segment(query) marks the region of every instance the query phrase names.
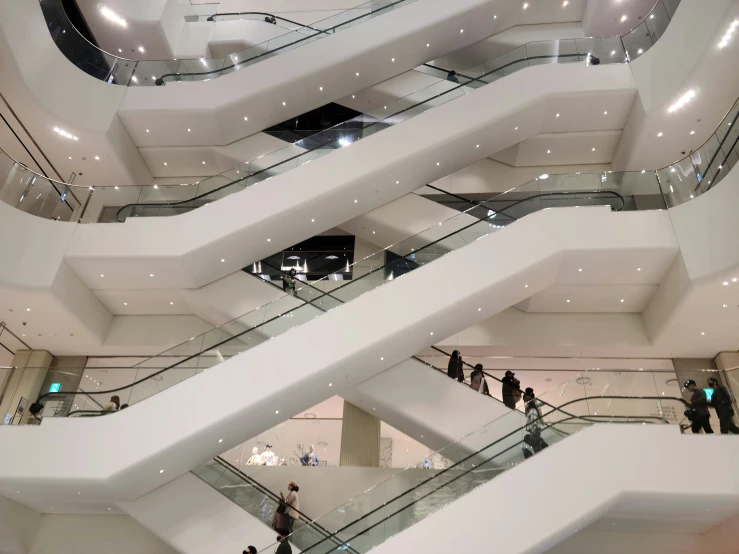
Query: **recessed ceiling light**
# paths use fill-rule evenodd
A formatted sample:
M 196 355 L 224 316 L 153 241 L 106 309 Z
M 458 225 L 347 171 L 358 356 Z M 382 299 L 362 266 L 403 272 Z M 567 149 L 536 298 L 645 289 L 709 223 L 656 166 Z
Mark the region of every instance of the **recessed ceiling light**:
M 126 302 L 123 303 L 125 307 L 126 306 L 129 304 Z
M 625 302 L 625 299 L 621 299 L 620 302 L 623 303 Z
M 655 15 L 654 17 L 654 14 L 651 14 L 650 17 L 650 19 L 654 19 Z
M 27 308 L 26 311 L 29 312 L 32 310 L 29 308 Z
M 328 383 L 330 384 L 327 386 L 332 387 L 332 383 Z
M 729 284 L 728 280 L 727 282 L 726 280 L 724 283 L 723 281 L 723 286 L 728 286 Z
M 581 267 L 580 269 L 579 267 L 578 272 L 582 272 L 583 271 Z
M 148 129 L 146 129 L 146 133 L 149 133 L 151 131 Z
M 105 6 L 101 6 L 100 9 L 101 15 L 110 21 L 119 25 L 125 28 L 127 24 L 126 20 L 110 9 Z
M 122 49 L 118 48 L 120 49 L 118 49 L 119 53 L 122 53 Z
M 661 133 L 660 131 L 657 135 L 657 137 L 662 137 L 663 135 L 662 131 Z
M 359 72 L 356 72 L 356 76 L 359 77 Z
M 166 166 L 167 166 L 167 162 L 164 162 L 163 165 Z
M 156 184 L 154 184 L 153 187 L 154 189 L 158 189 L 158 185 Z M 165 164 L 166 166 L 166 163 Z
M 225 259 L 221 259 L 221 263 L 224 263 L 225 261 Z
M 282 102 L 283 106 L 286 106 L 286 102 L 284 101 Z
M 637 52 L 639 55 L 643 54 L 644 50 L 640 48 L 640 50 L 639 48 Z
M 478 308 L 478 312 L 482 311 L 481 310 L 481 308 Z
M 189 128 L 186 130 L 189 132 L 191 132 L 191 129 Z
M 244 119 L 246 121 L 248 121 L 248 116 L 245 116 Z
M 567 7 L 569 3 L 568 0 L 564 0 L 563 5 L 563 7 Z
M 140 53 L 145 53 L 145 48 L 143 46 L 139 46 L 138 49 Z
M 219 444 L 223 442 L 223 439 L 219 439 L 218 443 L 219 441 Z
M 694 90 L 691 89 L 682 96 L 672 105 L 668 109 L 668 113 L 672 113 L 682 108 L 683 107 L 694 98 L 696 94 Z
M 463 33 L 464 31 L 464 29 L 460 29 L 460 33 Z
M 100 159 L 99 156 L 95 156 L 95 160 L 99 160 Z
M 732 278 L 732 282 L 737 282 L 737 278 Z
M 279 414 L 279 410 L 275 410 L 277 411 L 274 413 Z
M 430 332 L 430 334 L 432 337 L 434 333 L 432 332 Z
M 72 160 L 72 157 L 70 156 L 67 158 L 70 160 Z
M 497 15 L 494 15 L 494 19 L 497 19 Z
M 522 7 L 524 10 L 528 8 L 528 3 L 524 3 Z
M 549 178 L 549 174 L 543 173 L 545 174 L 541 174 L 538 178 L 539 179 L 545 180 Z
M 173 304 L 175 303 L 170 301 L 169 304 L 171 305 L 175 305 Z
M 627 20 L 627 15 L 623 15 L 621 18 L 621 22 L 623 22 Z
M 527 284 L 526 283 L 525 288 L 528 288 L 530 286 Z
M 611 56 L 614 56 L 616 54 L 616 50 L 614 50 L 611 52 Z
M 481 146 L 478 144 L 477 143 L 476 148 L 479 148 Z
M 101 279 L 103 276 L 104 278 L 104 274 L 100 274 Z
M 321 87 L 323 86 L 319 87 L 319 91 L 323 91 L 323 87 Z
M 560 115 L 558 112 L 556 115 L 556 118 L 559 118 L 560 116 Z
M 393 62 L 394 64 L 395 58 L 391 58 L 391 62 Z
M 569 303 L 570 303 L 570 299 L 567 299 L 566 302 Z
M 430 45 L 428 42 L 426 45 L 427 49 Z
M 705 336 L 705 332 L 701 332 L 701 335 L 704 336 Z
M 153 272 L 151 275 L 150 273 L 150 277 L 153 278 L 154 276 Z
M 594 147 L 590 150 L 594 152 L 596 150 Z
M 641 271 L 641 268 L 637 268 L 637 271 Z
M 202 161 L 202 164 L 204 165 L 207 163 L 204 161 Z
M 518 127 L 515 127 L 514 130 L 518 130 Z
M 723 304 L 723 308 L 728 308 L 728 304 Z
M 608 111 L 604 111 L 604 115 L 608 115 Z
M 691 130 L 690 135 L 694 135 L 695 133 L 695 131 L 693 130 Z
M 551 150 L 547 150 L 547 154 L 550 154 L 551 152 Z
M 267 242 L 271 242 L 271 239 L 269 238 L 268 237 Z

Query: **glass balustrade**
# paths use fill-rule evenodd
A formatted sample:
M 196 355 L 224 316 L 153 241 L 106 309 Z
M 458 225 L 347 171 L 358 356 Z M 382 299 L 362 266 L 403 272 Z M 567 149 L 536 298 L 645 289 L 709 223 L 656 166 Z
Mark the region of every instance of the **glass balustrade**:
M 443 81 L 413 93 L 369 114 L 363 115 L 220 174 L 193 184 L 108 187 L 104 186 L 84 187 L 70 186 L 67 195 L 62 183 L 54 187 L 60 191 L 56 199 L 57 203 L 71 194 L 78 199 L 74 207 L 82 206 L 79 213 L 61 208 L 55 218 L 69 221 L 90 222 L 116 220 L 123 221 L 130 216 L 168 216 L 186 212 L 284 172 L 425 111 L 525 67 L 543 63 L 566 63 L 571 62 L 594 63 L 593 56 L 598 57 L 598 63 L 621 63 L 628 58 L 620 37 L 605 37 L 529 43 L 456 75 L 459 83 Z M 12 205 L 39 216 L 40 209 L 27 203 L 23 205 L 14 199 L 22 197 L 23 190 L 0 192 L 0 198 L 7 196 Z M 19 165 L 19 171 L 29 171 L 20 164 L 7 160 L 5 164 L 5 187 L 19 188 L 11 174 L 12 166 Z M 667 3 L 659 1 L 652 12 L 656 18 L 661 8 L 672 14 L 678 2 Z M 445 78 L 444 71 L 432 66 L 423 66 L 419 69 Z M 54 192 L 40 198 L 48 198 L 46 211 L 56 209 Z M 115 218 L 106 219 L 106 207 L 121 206 Z M 662 31 L 652 31 L 656 41 Z M 41 176 L 33 174 L 37 181 L 46 179 Z M 61 28 L 62 22 L 54 28 Z
M 74 403 L 78 410 L 96 410 L 95 404 L 107 403 L 111 393 L 119 396 L 121 404 L 133 404 L 210 368 L 228 359 L 359 296 L 498 230 L 506 224 L 543 209 L 566 206 L 595 205 L 603 209 L 623 209 L 627 206 L 620 193 L 628 191 L 631 196 L 660 197 L 657 183 L 649 177 L 637 172 L 632 174 L 615 173 L 600 175 L 596 179 L 577 181 L 588 186 L 595 181 L 596 190 L 568 190 L 560 187 L 569 186 L 566 179 L 538 179 L 494 197 L 495 204 L 484 217 L 472 217 L 468 210 L 411 237 L 355 262 L 346 268 L 352 275 L 351 281 L 336 281 L 327 277 L 311 283 L 297 282 L 295 295 L 285 294 L 266 305 L 145 361 L 132 368 L 129 374 L 131 382 L 114 390 L 77 396 Z M 640 202 L 632 201 L 629 207 L 637 210 Z
M 106 52 L 83 37 L 70 21 L 60 0 L 39 0 L 51 35 L 61 52 L 75 65 L 92 77 L 113 84 L 128 86 L 160 86 L 172 81 L 207 81 L 238 70 L 343 30 L 412 3 L 417 0 L 374 0 L 335 14 L 329 17 L 306 26 L 280 18 L 280 26 L 294 24 L 294 31 L 286 28 L 286 32 L 274 38 L 221 58 L 211 58 L 159 60 L 134 60 Z M 243 17 L 232 15 L 216 16 L 213 20 L 252 18 L 247 13 Z M 272 14 L 264 14 L 262 18 Z

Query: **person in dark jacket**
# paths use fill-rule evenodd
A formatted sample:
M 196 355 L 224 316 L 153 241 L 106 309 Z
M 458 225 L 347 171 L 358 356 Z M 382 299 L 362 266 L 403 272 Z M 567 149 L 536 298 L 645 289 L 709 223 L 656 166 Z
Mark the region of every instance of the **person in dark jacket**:
M 275 554 L 292 554 L 292 550 L 290 545 L 287 539 L 289 533 L 287 529 L 278 530 L 278 534 L 277 541 L 280 543 L 275 552 Z
M 504 404 L 511 409 L 515 409 L 516 403 L 514 392 L 518 387 L 516 384 L 515 373 L 509 370 L 507 370 L 502 381 L 502 395 Z
M 453 379 L 457 379 L 460 383 L 464 381 L 464 377 L 462 356 L 458 350 L 454 350 L 449 360 L 448 365 L 448 376 Z
M 713 389 L 713 393 L 710 403 L 715 410 L 720 421 L 720 430 L 721 434 L 739 434 L 739 428 L 733 421 L 734 412 L 731 401 L 731 397 L 728 389 L 719 383 L 718 379 L 709 377 L 708 382 L 709 387 Z
M 457 75 L 455 70 L 450 70 L 447 75 L 446 79 L 451 82 L 457 83 L 458 85 L 459 81 L 456 75 Z
M 708 409 L 708 402 L 706 394 L 702 389 L 698 388 L 694 380 L 686 380 L 684 387 L 692 393 L 690 404 L 695 413 L 695 417 L 691 422 L 691 429 L 693 433 L 700 433 L 701 429 L 707 434 L 714 434 L 710 424 L 710 413 Z
M 248 546 L 243 552 L 243 554 L 257 554 L 257 549 L 253 546 Z

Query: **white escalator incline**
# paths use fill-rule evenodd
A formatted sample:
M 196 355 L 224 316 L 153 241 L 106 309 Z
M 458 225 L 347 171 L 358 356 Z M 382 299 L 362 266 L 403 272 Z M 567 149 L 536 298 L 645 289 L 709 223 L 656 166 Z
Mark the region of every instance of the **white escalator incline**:
M 390 281 L 384 270 L 372 271 L 325 295 L 327 314 L 308 304 L 287 314 L 278 301 L 234 322 L 234 333 L 226 326 L 192 340 L 154 359 L 155 367 L 168 358 L 179 359 L 173 379 L 133 387 L 124 398 L 132 407 L 115 414 L 98 418 L 45 418 L 41 426 L 4 429 L 8 455 L 0 459 L 0 486 L 4 492 L 21 484 L 28 494 L 51 498 L 75 486 L 97 499 L 133 499 L 297 413 L 365 381 L 456 332 L 493 315 L 554 284 L 569 259 L 597 250 L 607 252 L 612 263 L 622 263 L 635 252 L 674 256 L 678 250 L 666 211 L 612 213 L 607 200 L 599 206 L 538 211 L 500 230 L 484 219 L 448 238 L 440 225 L 420 239 L 412 238 L 391 249 L 412 271 Z M 244 324 L 255 327 L 269 324 L 251 344 L 241 337 Z M 136 447 L 119 450 L 118 437 L 137 435 Z M 476 267 L 478 271 L 465 273 L 464 287 L 457 286 L 460 267 Z M 449 246 L 438 251 L 433 250 L 434 237 Z M 532 212 L 543 207 L 537 202 L 523 212 Z M 136 429 L 148 429 L 141 437 Z
M 506 481 L 504 474 L 516 481 L 515 470 L 507 472 L 533 456 L 525 467 L 534 467 L 552 481 L 551 468 L 546 465 L 551 451 L 570 456 L 566 444 L 573 442 L 576 450 L 589 442 L 614 433 L 621 438 L 632 433 L 639 438 L 644 435 L 644 426 L 657 429 L 649 434 L 682 441 L 681 449 L 691 439 L 680 437 L 676 424 L 669 427 L 664 419 L 649 415 L 656 405 L 683 409 L 686 404 L 681 398 L 651 397 L 605 397 L 613 413 L 630 412 L 628 416 L 591 415 L 605 405 L 598 396 L 572 400 L 561 409 L 541 407 L 542 417 L 528 422 L 521 413 L 511 412 L 479 428 L 461 441 L 481 444 L 477 451 L 463 455 L 459 442 L 448 445 L 432 456 L 433 466 L 426 468 L 408 468 L 373 486 L 362 494 L 347 496 L 347 501 L 331 511 L 309 522 L 304 518 L 297 522 L 290 540 L 293 547 L 304 553 L 323 554 L 338 550 L 346 550 L 353 554 L 366 553 L 394 535 L 400 540 L 406 530 L 421 524 L 435 512 L 451 504 L 466 510 L 476 488 L 484 489 Z M 253 530 L 254 520 L 270 526 L 278 498 L 225 460 L 218 458 L 192 471 L 201 479 L 246 512 L 240 519 L 233 505 L 227 505 L 190 476 L 183 476 L 132 502 L 121 503 L 121 507 L 156 534 L 183 553 L 196 554 L 206 547 L 209 552 L 223 552 L 223 538 L 232 536 L 236 525 L 242 537 L 247 528 L 251 543 L 261 550 L 271 544 L 261 530 Z M 197 545 L 193 545 L 188 527 L 210 529 L 208 536 L 200 536 Z M 529 491 L 544 506 L 550 506 L 544 489 Z M 530 448 L 532 435 L 541 436 L 549 446 Z M 161 515 L 157 508 L 163 504 L 176 506 L 172 513 Z M 589 427 L 595 427 L 578 435 L 582 440 L 570 440 L 561 445 L 556 444 Z M 206 506 L 194 499 L 193 488 L 208 502 Z M 517 495 L 510 500 L 527 505 L 526 495 Z M 542 533 L 549 531 L 545 525 L 531 531 Z M 643 464 L 644 458 L 637 453 L 628 452 Z M 173 526 L 170 522 L 184 520 L 185 525 Z M 576 512 L 565 516 L 581 518 L 581 512 Z M 522 550 L 504 550 L 510 552 L 528 551 L 524 542 Z M 618 421 L 621 425 L 594 425 Z M 566 527 L 557 535 L 560 540 L 567 531 Z M 506 515 L 496 523 L 505 526 Z M 514 486 L 526 488 L 519 480 Z M 317 467 L 312 473 L 317 475 L 322 469 Z M 601 487 L 589 487 L 595 491 L 601 492 Z M 209 507 L 221 503 L 218 510 Z M 309 479 L 307 471 L 301 480 Z

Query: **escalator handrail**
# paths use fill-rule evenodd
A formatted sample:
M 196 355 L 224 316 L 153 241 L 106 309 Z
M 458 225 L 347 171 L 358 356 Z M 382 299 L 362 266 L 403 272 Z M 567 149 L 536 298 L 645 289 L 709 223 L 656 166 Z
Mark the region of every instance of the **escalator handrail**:
M 704 171 L 703 176 L 704 178 L 708 174 L 712 165 L 722 148 L 725 142 L 730 135 L 730 131 L 727 131 L 726 133 L 719 143 L 719 144 Z M 739 120 L 739 109 L 733 119 L 731 123 L 732 127 L 736 125 Z M 737 142 L 735 139 L 734 144 L 727 155 L 725 157 L 723 164 L 719 165 L 724 165 L 730 154 L 736 146 Z M 703 177 L 694 190 L 694 192 L 698 190 L 702 183 Z M 715 136 L 715 131 L 711 136 L 711 137 Z M 721 123 L 725 122 L 722 119 Z M 694 152 L 691 152 L 691 156 L 692 154 Z M 739 136 L 736 138 L 739 139 Z M 710 141 L 710 136 L 709 139 Z M 710 191 L 710 186 L 709 189 Z
M 199 76 L 222 72 L 247 62 L 252 61 L 264 56 L 271 55 L 281 50 L 295 45 L 314 37 L 308 36 L 266 52 L 257 55 L 242 61 L 238 63 L 215 70 L 206 72 L 178 73 L 172 73 L 164 74 L 159 77 L 162 81 L 162 83 L 167 82 L 163 79 L 170 77 L 183 76 Z M 376 14 L 389 8 L 407 1 L 408 0 L 396 0 L 396 1 L 386 5 L 367 13 L 350 19 L 328 28 L 322 32 L 327 34 L 331 34 L 335 33 L 337 29 L 341 27 L 371 15 Z M 327 32 L 332 30 L 332 33 Z
M 333 537 L 343 532 L 350 527 L 380 510 L 385 509 L 388 504 L 411 493 L 416 490 L 425 485 L 440 475 L 473 458 L 490 448 L 508 438 L 524 431 L 533 424 L 539 422 L 546 423 L 542 421 L 545 415 L 541 415 L 540 417 L 525 424 L 511 432 L 497 439 L 483 448 L 468 455 L 460 461 L 456 462 L 432 476 L 411 488 L 399 494 L 390 500 L 386 500 L 383 504 L 363 515 L 359 518 L 333 533 Z M 565 403 L 561 407 L 580 402 L 601 399 L 653 400 L 664 400 L 677 401 L 689 407 L 689 403 L 680 397 L 669 397 L 661 396 L 657 397 L 615 396 L 593 396 L 576 399 Z M 644 419 L 656 419 L 662 421 L 666 420 L 652 416 L 636 417 L 638 416 L 616 416 L 626 418 L 634 418 L 640 421 Z M 383 519 L 359 533 L 350 539 L 341 542 L 347 542 L 364 533 L 370 529 L 389 518 L 383 518 Z M 521 444 L 522 441 L 507 448 L 484 462 L 486 463 L 498 456 Z M 405 510 L 409 506 L 413 505 L 426 496 L 416 499 L 400 509 Z M 559 421 L 546 424 L 543 430 L 550 428 L 563 422 Z M 463 472 L 459 475 L 465 475 L 475 470 L 474 468 Z M 582 416 L 572 416 L 568 419 L 583 419 Z M 310 547 L 312 549 L 323 541 L 321 541 Z M 384 482 L 377 484 L 373 488 L 381 486 Z M 435 489 L 426 494 L 430 494 L 439 489 Z M 391 476 L 388 481 L 394 478 L 396 476 Z M 604 418 L 613 416 L 599 416 Z M 387 517 L 393 517 L 394 513 Z
M 131 388 L 164 372 L 179 366 L 184 363 L 200 356 L 205 352 L 219 347 L 247 333 L 260 328 L 278 319 L 284 315 L 304 307 L 302 305 L 286 311 L 256 326 L 229 337 L 211 346 L 206 350 L 188 356 L 177 362 L 128 385 L 106 391 L 97 391 L 93 393 L 84 392 L 85 395 L 96 394 L 110 394 Z M 426 244 L 413 252 L 399 258 L 406 259 L 410 256 L 435 245 L 473 226 L 480 224 L 486 219 L 479 219 L 440 238 Z M 541 193 L 519 200 L 497 212 L 501 213 L 524 202 L 544 196 L 574 194 L 587 194 L 589 191 L 556 191 L 549 193 Z M 47 392 L 37 399 L 37 403 L 46 398 L 51 398 L 80 393 L 62 392 Z M 389 263 L 369 271 L 360 277 L 362 279 L 374 274 L 379 271 L 384 270 Z M 330 291 L 333 293 L 359 280 L 357 279 L 346 283 Z M 623 199 L 620 194 L 613 191 L 597 190 L 598 194 L 608 193 Z M 325 292 L 320 296 L 313 301 L 324 296 L 331 296 L 329 292 Z M 248 314 L 244 314 L 231 321 L 235 321 Z M 281 300 L 284 296 L 275 300 L 274 302 Z
M 238 477 L 242 479 L 266 495 L 273 501 L 279 505 L 281 498 L 251 477 L 220 456 L 215 456 L 214 461 Z M 299 519 L 309 526 L 317 530 L 327 538 L 331 536 L 331 532 L 311 518 L 296 508 L 290 508 L 299 514 Z M 354 554 L 360 554 L 349 545 L 346 550 Z M 333 542 L 343 544 L 335 539 Z
M 327 31 L 320 30 L 309 25 L 306 25 L 271 13 L 261 12 L 228 12 L 226 13 L 217 13 L 208 17 L 206 21 L 211 22 L 216 22 L 217 18 L 226 16 L 257 15 L 271 17 L 297 26 L 315 31 L 319 33 L 332 34 Z M 264 20 L 257 20 L 262 22 L 269 23 Z
M 119 208 L 116 213 L 116 219 L 120 222 L 126 221 L 120 217 L 125 209 L 140 207 L 144 208 L 151 207 L 169 207 L 178 206 L 205 198 L 215 193 L 261 174 L 268 172 L 277 167 L 295 160 L 310 153 L 323 148 L 327 144 L 335 143 L 339 139 L 335 139 L 315 147 L 306 149 L 269 167 L 262 169 L 244 177 L 240 178 L 188 199 L 172 202 L 150 203 L 130 203 Z M 389 115 L 387 119 L 392 118 L 448 94 L 465 86 L 467 83 L 461 83 L 454 87 L 448 89 L 425 100 Z M 543 59 L 575 57 L 583 56 L 585 54 L 556 54 L 558 55 L 540 56 L 519 59 L 485 73 L 480 77 L 484 77 L 513 65 L 529 59 Z M 361 130 L 367 129 L 384 121 L 379 119 L 362 126 Z M 315 141 L 315 136 L 331 130 L 331 127 L 302 140 L 311 139 Z M 338 125 L 345 125 L 354 120 L 349 120 Z

